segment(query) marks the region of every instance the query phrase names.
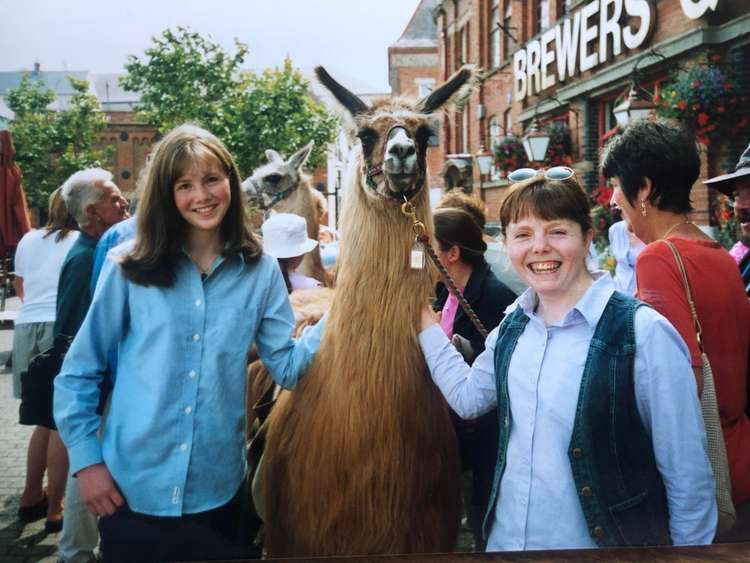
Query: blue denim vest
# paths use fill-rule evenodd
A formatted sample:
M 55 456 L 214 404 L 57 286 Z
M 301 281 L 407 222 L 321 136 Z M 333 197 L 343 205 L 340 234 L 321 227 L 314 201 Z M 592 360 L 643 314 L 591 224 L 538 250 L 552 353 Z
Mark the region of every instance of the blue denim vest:
M 635 349 L 634 317 L 636 309 L 644 303 L 616 291 L 606 306 L 593 335 L 581 381 L 575 419 L 568 454 L 581 506 L 593 540 L 601 547 L 671 544 L 666 494 L 660 474 L 657 469 L 650 438 L 642 424 L 636 405 L 633 380 Z M 505 468 L 511 421 L 508 387 L 508 369 L 515 347 L 529 319 L 519 306 L 500 327 L 495 353 L 495 367 L 500 427 L 498 457 L 490 500 L 484 522 L 484 535 L 488 538 L 498 496 L 500 483 Z

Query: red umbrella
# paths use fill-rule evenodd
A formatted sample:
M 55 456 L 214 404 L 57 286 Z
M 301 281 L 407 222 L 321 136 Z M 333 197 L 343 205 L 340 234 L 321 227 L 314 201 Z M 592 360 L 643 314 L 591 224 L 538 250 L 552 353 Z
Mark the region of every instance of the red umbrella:
M 0 257 L 4 256 L 8 251 L 16 247 L 23 235 L 30 230 L 29 214 L 25 196 L 22 186 L 22 175 L 20 169 L 14 161 L 15 151 L 9 130 L 2 130 L 0 134 Z

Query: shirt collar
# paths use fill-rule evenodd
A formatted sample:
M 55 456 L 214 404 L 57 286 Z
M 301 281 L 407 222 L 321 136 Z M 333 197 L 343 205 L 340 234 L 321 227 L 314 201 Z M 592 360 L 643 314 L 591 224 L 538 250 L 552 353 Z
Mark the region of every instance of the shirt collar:
M 584 294 L 568 313 L 564 316 L 560 324 L 566 324 L 572 320 L 572 316 L 582 316 L 592 328 L 596 327 L 611 296 L 615 290 L 614 282 L 607 272 L 599 270 L 591 273 L 594 281 Z M 538 296 L 532 288 L 528 288 L 519 298 L 517 302 L 527 316 L 532 318 L 536 315 L 535 311 L 538 301 Z M 511 306 L 506 312 L 510 312 Z

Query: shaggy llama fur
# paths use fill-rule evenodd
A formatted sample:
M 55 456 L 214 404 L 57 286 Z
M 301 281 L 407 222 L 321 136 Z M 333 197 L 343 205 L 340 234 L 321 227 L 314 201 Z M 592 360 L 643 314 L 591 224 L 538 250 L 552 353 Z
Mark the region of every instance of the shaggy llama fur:
M 431 269 L 414 270 L 409 267 L 410 251 L 415 240 L 410 220 L 400 212 L 400 201 L 387 194 L 407 190 L 419 218 L 428 226 L 431 222 L 424 164 L 430 114 L 468 79 L 465 74 L 458 85 L 451 83 L 452 93 L 440 89 L 415 106 L 402 101 L 383 101 L 368 109 L 359 99 L 348 99 L 347 92 L 334 94 L 353 114 L 363 144 L 355 146 L 348 170 L 341 223 L 342 239 L 338 263 L 337 286 L 320 349 L 310 368 L 293 392 L 282 394 L 270 416 L 262 476 L 266 509 L 265 537 L 268 554 L 273 557 L 451 551 L 455 543 L 460 519 L 460 462 L 448 408 L 429 375 L 418 342 L 421 310 L 433 291 L 435 277 Z M 415 148 L 421 165 L 412 173 L 412 188 L 404 188 L 403 174 L 380 181 L 375 189 L 362 176 L 370 161 L 389 149 L 388 134 L 397 123 L 417 142 Z M 318 71 L 323 82 L 328 73 Z

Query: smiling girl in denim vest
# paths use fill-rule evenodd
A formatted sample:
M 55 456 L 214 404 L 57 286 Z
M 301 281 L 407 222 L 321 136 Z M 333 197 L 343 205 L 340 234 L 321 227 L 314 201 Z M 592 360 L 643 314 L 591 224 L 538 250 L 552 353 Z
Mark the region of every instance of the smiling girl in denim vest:
M 420 343 L 434 380 L 455 412 L 468 419 L 498 408 L 500 439 L 494 481 L 484 527 L 490 551 L 671 544 L 707 544 L 713 539 L 717 516 L 713 480 L 705 449 L 705 434 L 686 345 L 665 318 L 635 299 L 616 291 L 609 274 L 587 270 L 585 260 L 593 233 L 588 200 L 570 168 L 558 167 L 541 174 L 527 168 L 510 175 L 514 185 L 502 205 L 500 217 L 511 263 L 529 287 L 506 311 L 505 320 L 487 336 L 485 350 L 469 368 L 444 335 L 429 308 L 424 308 Z

